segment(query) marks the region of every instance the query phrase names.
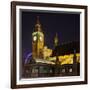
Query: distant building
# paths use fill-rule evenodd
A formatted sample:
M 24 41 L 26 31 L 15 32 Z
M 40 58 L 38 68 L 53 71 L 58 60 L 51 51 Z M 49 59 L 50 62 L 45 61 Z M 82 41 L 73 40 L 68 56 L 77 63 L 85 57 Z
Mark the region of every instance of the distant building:
M 80 63 L 80 46 L 79 42 L 70 42 L 60 45 L 56 46 L 52 53 L 52 57 L 51 56 L 50 59 L 52 58 L 53 61 L 54 60 L 56 59 L 54 58 L 53 57 L 57 57 L 55 56 L 57 55 L 61 64 L 61 65 L 66 64 L 73 64 L 73 62 L 74 52 L 76 55 L 76 62 L 79 63 Z

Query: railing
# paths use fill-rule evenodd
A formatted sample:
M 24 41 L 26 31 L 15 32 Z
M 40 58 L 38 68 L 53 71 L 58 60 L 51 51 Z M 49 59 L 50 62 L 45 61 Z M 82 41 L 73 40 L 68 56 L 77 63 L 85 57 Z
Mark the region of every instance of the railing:
M 61 65 L 56 65 L 42 64 L 28 64 L 30 65 L 25 65 L 23 71 L 23 75 L 22 76 L 26 78 L 30 78 L 41 77 L 48 77 L 63 76 L 79 76 L 80 72 L 80 64 L 73 65 L 73 64 L 62 65 L 60 66 Z

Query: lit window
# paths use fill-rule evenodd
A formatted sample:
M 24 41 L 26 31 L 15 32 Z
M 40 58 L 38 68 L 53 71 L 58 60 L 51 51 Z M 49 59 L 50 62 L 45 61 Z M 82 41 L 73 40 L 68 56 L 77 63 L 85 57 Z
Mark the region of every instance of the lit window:
M 65 69 L 62 69 L 63 74 L 65 71 Z
M 72 72 L 72 68 L 71 69 L 70 67 L 69 72 Z

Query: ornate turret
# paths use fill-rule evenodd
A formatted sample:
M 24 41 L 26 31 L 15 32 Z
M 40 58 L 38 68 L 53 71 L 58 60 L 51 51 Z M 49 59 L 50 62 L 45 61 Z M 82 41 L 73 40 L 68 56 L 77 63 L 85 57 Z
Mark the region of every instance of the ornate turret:
M 54 42 L 55 48 L 58 44 L 58 40 L 59 42 L 57 32 L 54 38 Z

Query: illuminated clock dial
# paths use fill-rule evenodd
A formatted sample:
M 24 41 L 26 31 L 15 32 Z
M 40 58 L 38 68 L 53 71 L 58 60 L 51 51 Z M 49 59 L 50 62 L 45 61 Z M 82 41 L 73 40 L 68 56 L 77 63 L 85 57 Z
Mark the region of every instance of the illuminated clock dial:
M 40 35 L 40 41 L 44 40 L 43 39 Z
M 37 37 L 35 35 L 33 38 L 33 41 L 36 41 L 37 39 Z

